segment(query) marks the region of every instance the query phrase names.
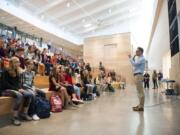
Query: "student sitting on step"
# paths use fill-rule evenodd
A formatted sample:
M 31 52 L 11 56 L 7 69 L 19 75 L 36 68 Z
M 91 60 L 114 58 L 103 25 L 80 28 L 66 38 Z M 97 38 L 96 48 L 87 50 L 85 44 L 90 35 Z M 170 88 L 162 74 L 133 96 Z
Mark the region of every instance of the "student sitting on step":
M 75 92 L 72 82 L 72 77 L 70 75 L 68 70 L 65 71 L 64 66 L 62 66 L 60 67 L 59 78 L 59 84 L 67 89 L 68 95 L 72 97 L 72 102 L 77 103 L 83 102 L 77 98 L 77 94 Z
M 3 76 L 3 80 L 2 85 L 3 83 L 3 90 L 2 95 L 5 96 L 9 96 L 15 98 L 15 100 L 13 110 L 13 116 L 12 123 L 17 126 L 20 126 L 21 124 L 19 117 L 20 116 L 25 120 L 30 121 L 33 119 L 28 115 L 28 111 L 31 99 L 32 99 L 32 93 L 25 90 L 21 88 L 20 83 L 20 62 L 18 58 L 17 57 L 13 57 L 10 59 L 9 68 L 4 72 Z M 20 109 L 22 108 L 20 108 L 23 103 L 23 111 L 21 114 Z
M 2 62 L 3 64 L 3 62 L 1 58 L 0 59 L 0 84 L 2 84 L 2 81 L 3 77 L 2 76 L 4 71 L 3 66 Z M 2 88 L 3 90 L 3 85 L 0 85 L 0 95 L 1 97 Z
M 65 77 L 64 75 L 65 79 L 65 80 L 67 84 L 69 87 L 73 87 L 74 90 L 77 96 L 76 96 L 79 101 L 79 103 L 83 103 L 83 102 L 80 98 L 81 93 L 80 89 L 81 88 L 77 86 L 73 83 L 72 79 L 72 75 L 73 73 L 72 69 L 67 67 L 66 70 Z
M 106 83 L 107 85 L 107 89 L 108 87 L 109 92 L 115 92 L 115 91 L 111 84 L 112 82 L 112 78 L 110 73 L 108 73 L 105 78 Z
M 97 89 L 96 85 L 91 83 L 89 75 L 89 72 L 86 70 L 81 70 L 81 76 L 82 84 L 84 88 L 84 92 L 82 97 L 85 101 L 89 94 L 90 96 L 90 94 L 93 95 L 93 97 L 96 97 L 96 89 Z
M 54 66 L 52 71 L 49 77 L 49 91 L 52 91 L 58 94 L 61 98 L 63 106 L 63 108 L 67 108 L 67 107 L 70 103 L 71 101 L 69 96 L 67 92 L 67 89 L 59 83 L 59 78 L 60 66 Z
M 34 64 L 32 60 L 28 60 L 25 62 L 26 70 L 22 73 L 21 78 L 21 85 L 23 89 L 31 93 L 32 93 L 33 97 L 31 101 L 31 105 L 29 110 L 29 114 L 31 115 L 33 120 L 37 121 L 40 120 L 40 119 L 37 114 L 35 100 L 36 102 L 36 95 L 38 94 L 45 95 L 45 93 L 41 90 L 38 89 L 34 87 L 34 83 L 33 83 L 35 75 L 35 73 L 36 72 L 32 71 Z

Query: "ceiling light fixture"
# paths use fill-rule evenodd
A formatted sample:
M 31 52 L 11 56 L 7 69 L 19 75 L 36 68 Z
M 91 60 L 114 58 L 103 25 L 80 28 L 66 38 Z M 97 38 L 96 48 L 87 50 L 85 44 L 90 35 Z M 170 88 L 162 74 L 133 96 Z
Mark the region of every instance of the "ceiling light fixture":
M 44 19 L 44 15 L 41 15 L 41 19 Z
M 112 10 L 110 9 L 108 11 L 110 15 L 112 12 Z
M 64 28 L 63 26 L 62 31 L 65 31 L 65 27 Z
M 90 22 L 89 24 L 85 24 L 84 27 L 87 28 L 92 26 L 92 24 Z
M 69 1 L 66 5 L 68 8 L 71 6 Z
M 86 20 L 84 19 L 82 20 L 83 24 Z

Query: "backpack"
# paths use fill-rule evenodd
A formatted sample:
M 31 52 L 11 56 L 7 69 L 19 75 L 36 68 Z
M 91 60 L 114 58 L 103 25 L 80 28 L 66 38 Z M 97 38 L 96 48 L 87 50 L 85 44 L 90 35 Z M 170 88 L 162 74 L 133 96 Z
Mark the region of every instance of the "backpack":
M 100 93 L 101 92 L 97 91 L 96 92 L 97 97 L 100 97 Z
M 82 95 L 81 93 L 81 98 L 86 101 L 90 101 L 94 99 L 93 94 L 87 94 L 83 93 Z
M 0 96 L 1 96 L 3 89 L 4 80 L 3 77 L 3 71 L 4 70 L 0 69 Z
M 36 109 L 36 113 L 38 116 L 38 117 L 42 118 L 46 118 L 50 117 L 50 115 L 51 107 L 49 102 L 46 98 L 39 96 L 37 96 L 35 102 Z
M 50 96 L 51 110 L 53 112 L 61 112 L 62 110 L 62 101 L 58 94 L 53 93 L 51 97 Z

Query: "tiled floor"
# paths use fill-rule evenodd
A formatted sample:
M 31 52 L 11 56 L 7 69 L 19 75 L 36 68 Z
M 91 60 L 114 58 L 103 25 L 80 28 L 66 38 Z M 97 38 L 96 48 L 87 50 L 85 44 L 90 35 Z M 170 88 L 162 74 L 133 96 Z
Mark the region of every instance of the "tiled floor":
M 0 135 L 180 135 L 180 100 L 175 98 L 168 98 L 162 94 L 154 90 L 146 91 L 146 101 L 144 114 L 143 112 L 133 112 L 131 108 L 133 106 L 135 106 L 138 100 L 136 96 L 136 92 L 134 88 L 129 86 L 127 90 L 123 91 L 117 90 L 115 94 L 110 94 L 108 93 L 102 94 L 100 98 L 92 102 L 87 103 L 79 108 L 78 110 L 68 110 L 61 113 L 53 114 L 50 119 L 45 119 L 38 122 L 25 122 L 21 127 L 7 126 L 3 128 L 0 128 Z

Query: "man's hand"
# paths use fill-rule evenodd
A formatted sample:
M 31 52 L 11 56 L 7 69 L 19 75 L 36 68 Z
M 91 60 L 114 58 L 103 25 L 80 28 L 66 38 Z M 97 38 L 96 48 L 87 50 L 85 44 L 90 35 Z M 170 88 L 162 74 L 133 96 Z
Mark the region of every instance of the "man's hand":
M 23 92 L 25 91 L 22 89 L 17 90 L 22 93 Z

